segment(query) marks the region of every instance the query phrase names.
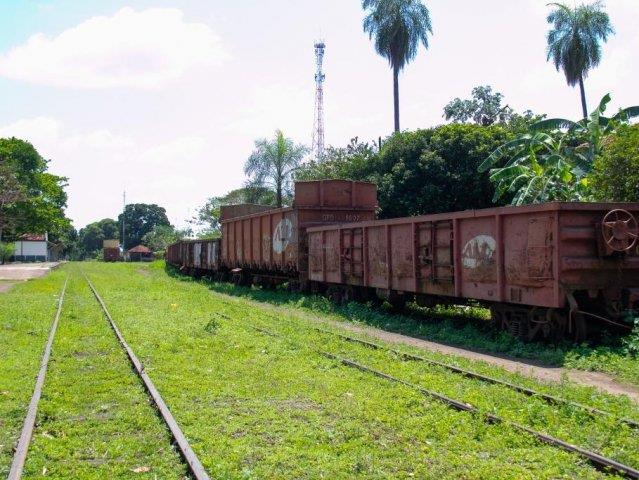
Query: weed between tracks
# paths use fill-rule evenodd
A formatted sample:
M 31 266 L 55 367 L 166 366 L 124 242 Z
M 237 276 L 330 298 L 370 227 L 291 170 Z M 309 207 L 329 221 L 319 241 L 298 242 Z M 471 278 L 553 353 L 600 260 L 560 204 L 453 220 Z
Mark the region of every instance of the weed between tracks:
M 138 377 L 133 372 L 124 353 L 116 339 L 83 277 L 72 267 L 65 268 L 71 275 L 39 409 L 37 425 L 25 466 L 25 478 L 87 479 L 146 478 L 179 479 L 185 477 L 186 469 L 172 447 L 169 433 L 151 405 Z
M 50 326 L 56 309 L 58 297 L 64 282 L 64 274 L 56 270 L 43 279 L 19 283 L 8 292 L 0 294 L 0 477 L 4 478 L 8 475 L 12 457 L 12 449 L 19 435 L 34 385 Z
M 494 409 L 520 421 L 533 419 L 540 424 L 549 418 L 558 417 L 551 427 L 571 441 L 583 440 L 588 446 L 605 444 L 618 458 L 626 455 L 621 434 L 608 441 L 599 437 L 589 443 L 584 434 L 573 435 L 572 426 L 579 427 L 580 417 L 536 404 L 495 387 L 490 390 L 473 382 L 460 382 L 453 374 L 434 374 L 426 369 L 384 357 L 384 352 L 371 352 L 309 330 L 310 321 L 284 312 L 274 315 L 271 309 L 246 300 L 208 294 L 205 286 L 196 282 L 184 282 L 167 277 L 160 264 L 148 266 L 149 275 L 139 275 L 131 265 L 82 265 L 102 295 L 121 330 L 142 361 L 211 476 L 223 478 L 546 478 L 568 477 L 595 478 L 602 475 L 576 457 L 539 443 L 504 426 L 488 426 L 475 416 L 454 411 L 406 387 L 347 368 L 296 345 L 255 332 L 248 327 L 252 322 L 273 329 L 283 328 L 288 317 L 300 323 L 299 328 L 285 326 L 287 335 L 309 344 L 320 342 L 325 349 L 352 355 L 435 390 L 453 388 L 447 392 L 473 399 L 495 397 Z M 636 414 L 626 402 L 595 394 L 589 404 L 605 404 L 619 414 Z M 570 395 L 589 397 L 591 390 L 565 387 Z M 504 372 L 482 366 L 496 376 Z M 596 434 L 606 427 L 596 424 Z
M 427 309 L 412 305 L 402 314 L 354 302 L 344 306 L 335 306 L 327 298 L 294 294 L 282 290 L 272 291 L 235 286 L 228 283 L 206 283 L 210 288 L 216 292 L 280 306 L 285 306 L 314 313 L 320 312 L 341 321 L 352 321 L 407 335 L 484 352 L 532 360 L 545 365 L 608 373 L 629 384 L 639 386 L 639 318 L 633 333 L 622 337 L 605 334 L 600 345 L 577 345 L 567 342 L 556 345 L 540 343 L 525 343 L 504 332 L 493 330 L 488 321 L 489 311 L 478 306 L 462 307 L 438 307 Z M 169 268 L 169 273 L 184 278 Z

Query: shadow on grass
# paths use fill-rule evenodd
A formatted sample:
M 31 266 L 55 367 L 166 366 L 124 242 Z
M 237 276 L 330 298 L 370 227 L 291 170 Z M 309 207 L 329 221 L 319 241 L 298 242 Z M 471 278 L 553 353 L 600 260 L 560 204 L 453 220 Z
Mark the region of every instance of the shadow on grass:
M 392 332 L 510 359 L 514 359 L 531 365 L 544 366 L 566 366 L 588 370 L 596 370 L 626 376 L 624 372 L 629 369 L 629 376 L 639 367 L 631 363 L 639 363 L 627 355 L 621 337 L 604 336 L 603 343 L 596 345 L 576 345 L 567 341 L 555 345 L 541 342 L 525 343 L 505 332 L 496 330 L 488 320 L 488 311 L 480 307 L 436 307 L 428 310 L 411 304 L 403 313 L 395 313 L 387 309 L 366 304 L 352 303 L 341 306 L 334 305 L 325 297 L 292 293 L 284 289 L 266 290 L 256 287 L 237 287 L 230 283 L 219 283 L 203 278 L 197 280 L 183 274 L 178 269 L 167 265 L 165 269 L 168 275 L 183 281 L 196 281 L 205 285 L 211 290 L 231 296 L 245 298 L 262 303 L 299 308 L 314 313 L 331 314 L 345 321 L 358 322 Z M 618 363 L 627 361 L 631 364 L 614 367 L 608 365 L 611 358 Z

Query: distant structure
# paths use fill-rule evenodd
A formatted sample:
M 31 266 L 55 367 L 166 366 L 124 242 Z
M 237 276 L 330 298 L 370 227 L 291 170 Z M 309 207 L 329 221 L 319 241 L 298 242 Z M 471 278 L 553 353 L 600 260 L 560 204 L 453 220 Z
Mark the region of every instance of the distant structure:
M 322 68 L 325 49 L 325 41 L 319 40 L 314 45 L 316 60 L 316 70 L 315 77 L 316 87 L 315 104 L 314 121 L 312 139 L 312 148 L 311 152 L 314 159 L 319 161 L 323 158 L 325 144 L 324 119 L 323 96 L 323 85 L 325 78 Z

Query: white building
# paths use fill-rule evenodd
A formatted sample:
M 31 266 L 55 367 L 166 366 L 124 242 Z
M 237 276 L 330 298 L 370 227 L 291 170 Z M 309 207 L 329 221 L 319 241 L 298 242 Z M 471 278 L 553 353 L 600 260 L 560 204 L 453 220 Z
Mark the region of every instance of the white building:
M 33 234 L 26 234 L 21 236 L 20 239 L 14 242 L 14 255 L 12 260 L 16 262 L 43 262 L 51 260 L 51 254 L 48 239 L 48 233 L 43 235 Z

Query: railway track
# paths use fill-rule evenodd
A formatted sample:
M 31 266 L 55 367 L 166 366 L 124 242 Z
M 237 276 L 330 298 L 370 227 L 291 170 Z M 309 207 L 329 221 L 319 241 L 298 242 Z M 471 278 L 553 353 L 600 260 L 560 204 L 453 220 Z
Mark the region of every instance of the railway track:
M 41 361 L 39 370 L 34 389 L 16 448 L 13 458 L 9 474 L 7 480 L 18 480 L 21 478 L 30 442 L 32 437 L 36 419 L 38 406 L 44 384 L 49 361 L 51 356 L 52 347 L 61 314 L 68 281 L 68 275 L 64 283 L 59 297 L 55 315 L 51 326 Z
M 337 337 L 348 342 L 359 344 L 375 350 L 380 350 L 392 353 L 406 360 L 422 362 L 426 364 L 450 371 L 465 377 L 496 385 L 500 385 L 527 396 L 539 398 L 549 404 L 556 405 L 565 405 L 577 409 L 582 410 L 594 417 L 598 415 L 614 419 L 618 422 L 626 425 L 634 429 L 639 429 L 639 422 L 629 418 L 618 418 L 609 412 L 559 397 L 541 392 L 492 377 L 468 370 L 446 363 L 433 360 L 417 355 L 384 346 L 380 344 L 317 327 L 311 327 L 316 331 L 326 335 Z
M 436 400 L 455 410 L 465 412 L 479 416 L 488 424 L 502 424 L 533 437 L 540 442 L 580 456 L 605 473 L 615 473 L 631 479 L 639 479 L 639 470 L 597 453 L 535 430 L 526 426 L 483 411 L 471 404 L 463 402 L 391 375 L 348 358 L 301 344 L 282 334 L 260 327 L 250 325 L 251 329 L 268 336 L 286 341 L 298 348 L 306 348 L 323 357 L 336 361 L 345 366 L 366 373 L 393 383 L 403 385 L 418 392 L 426 397 Z
M 190 474 L 194 480 L 211 480 L 176 421 L 159 392 L 146 372 L 142 364 L 124 338 L 107 308 L 105 303 L 88 277 L 83 275 L 117 339 L 127 356 L 135 372 L 143 384 L 151 402 L 168 429 L 174 443 L 187 466 Z M 42 358 L 40 368 L 19 439 L 13 458 L 10 471 L 7 480 L 17 480 L 21 479 L 36 421 L 38 405 L 42 394 L 48 365 L 51 355 L 52 347 L 62 311 L 64 298 L 68 282 L 68 276 L 64 283 Z
M 195 480 L 211 480 L 199 459 L 193 450 L 188 441 L 159 392 L 146 372 L 143 365 L 133 351 L 124 338 L 108 310 L 105 303 L 92 283 L 86 275 L 84 276 L 95 298 L 99 304 L 115 335 L 118 341 L 125 352 L 133 368 L 143 384 L 153 404 L 157 410 L 159 415 L 166 425 L 176 446 L 181 456 L 186 463 L 190 473 Z

